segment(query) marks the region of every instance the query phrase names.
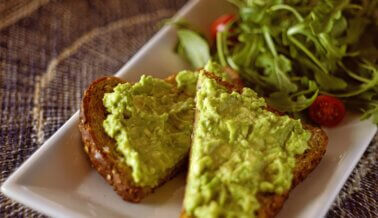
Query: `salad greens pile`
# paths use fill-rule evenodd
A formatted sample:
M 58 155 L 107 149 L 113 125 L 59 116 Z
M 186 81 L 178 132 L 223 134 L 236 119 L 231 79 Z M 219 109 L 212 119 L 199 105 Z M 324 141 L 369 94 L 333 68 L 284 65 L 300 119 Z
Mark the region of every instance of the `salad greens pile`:
M 372 117 L 374 123 L 378 124 L 378 68 L 377 64 L 378 54 L 378 0 L 358 0 L 354 1 L 346 0 L 228 0 L 239 8 L 239 14 L 232 21 L 228 23 L 224 30 L 217 33 L 216 40 L 212 44 L 213 50 L 210 49 L 210 44 L 202 35 L 188 27 L 178 26 L 178 35 L 179 39 L 178 50 L 179 54 L 186 58 L 195 68 L 202 67 L 210 59 L 216 60 L 222 65 L 238 71 L 246 83 L 261 95 L 266 97 L 269 103 L 274 107 L 285 112 L 299 112 L 309 107 L 319 94 L 323 94 L 338 97 L 343 100 L 348 109 L 364 112 L 362 118 Z

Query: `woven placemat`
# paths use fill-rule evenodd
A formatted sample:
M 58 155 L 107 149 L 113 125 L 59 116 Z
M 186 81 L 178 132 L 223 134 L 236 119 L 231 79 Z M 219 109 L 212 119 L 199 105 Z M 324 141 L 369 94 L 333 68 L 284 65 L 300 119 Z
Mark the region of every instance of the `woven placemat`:
M 62 1 L 44 0 L 0 0 L 0 126 L 0 184 L 71 116 L 78 109 L 83 91 L 91 81 L 100 76 L 113 74 L 158 30 L 160 20 L 171 17 L 187 0 L 105 0 L 66 0 Z M 377 178 L 378 166 L 377 159 L 378 137 L 376 136 L 334 203 L 327 217 L 378 217 L 377 204 Z M 42 215 L 15 202 L 0 194 L 0 217 L 38 217 Z

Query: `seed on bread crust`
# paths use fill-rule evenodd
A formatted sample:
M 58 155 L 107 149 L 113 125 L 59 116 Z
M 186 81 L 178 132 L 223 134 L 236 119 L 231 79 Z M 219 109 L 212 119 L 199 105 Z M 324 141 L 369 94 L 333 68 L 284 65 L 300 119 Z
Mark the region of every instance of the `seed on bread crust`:
M 104 146 L 106 147 L 103 147 L 103 151 L 106 153 L 109 153 L 110 151 L 109 147 L 108 146 Z

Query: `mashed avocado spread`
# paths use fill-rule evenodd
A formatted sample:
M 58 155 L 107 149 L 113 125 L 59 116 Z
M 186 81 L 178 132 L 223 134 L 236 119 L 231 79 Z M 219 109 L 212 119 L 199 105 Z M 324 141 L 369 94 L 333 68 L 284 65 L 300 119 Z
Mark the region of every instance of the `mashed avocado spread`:
M 132 178 L 136 184 L 145 187 L 152 187 L 157 185 L 160 179 L 167 175 L 167 171 L 174 167 L 188 152 L 191 142 L 191 135 L 193 127 L 194 111 L 195 104 L 194 102 L 195 90 L 198 74 L 190 71 L 182 71 L 176 77 L 177 86 L 160 79 L 154 78 L 150 76 L 142 76 L 139 82 L 134 84 L 126 83 L 117 85 L 114 89 L 112 93 L 105 94 L 103 101 L 104 106 L 109 113 L 103 123 L 104 130 L 110 137 L 116 140 L 117 149 L 124 158 L 125 163 L 132 169 Z
M 166 176 L 167 172 L 177 164 L 177 162 L 187 155 L 191 142 L 191 136 L 193 128 L 196 88 L 198 76 L 198 72 L 186 71 L 181 71 L 176 76 L 176 85 L 167 82 L 150 76 L 142 76 L 139 82 L 132 84 L 128 83 L 116 85 L 112 93 L 105 94 L 103 101 L 104 106 L 109 113 L 103 123 L 104 130 L 110 137 L 116 140 L 117 149 L 124 158 L 125 163 L 132 169 L 132 177 L 135 183 L 140 186 L 153 187 L 157 185 L 160 179 Z M 221 70 L 221 66 L 213 62 L 209 62 L 204 68 L 210 71 L 226 80 L 229 79 L 226 73 Z
M 295 165 L 295 155 L 302 154 L 307 149 L 310 133 L 303 129 L 300 121 L 291 119 L 287 116 L 280 116 L 265 110 L 266 104 L 263 98 L 259 98 L 255 92 L 245 87 L 241 94 L 234 92 L 230 93 L 224 88 L 200 73 L 201 88 L 196 93 L 196 106 L 200 113 L 197 123 L 194 129 L 194 136 L 191 151 L 191 157 L 184 206 L 187 213 L 193 217 L 209 218 L 216 217 L 253 217 L 260 206 L 257 198 L 258 192 L 267 192 L 281 194 L 290 188 L 293 176 L 292 171 Z

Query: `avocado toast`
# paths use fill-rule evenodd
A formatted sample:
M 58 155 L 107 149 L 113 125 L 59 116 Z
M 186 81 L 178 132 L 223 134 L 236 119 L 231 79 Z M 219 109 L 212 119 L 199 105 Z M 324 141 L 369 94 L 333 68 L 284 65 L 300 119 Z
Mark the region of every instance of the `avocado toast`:
M 123 199 L 132 202 L 138 202 L 181 170 L 187 162 L 194 120 L 195 105 L 194 100 L 198 75 L 198 72 L 182 71 L 163 80 L 143 75 L 139 82 L 132 84 L 115 77 L 104 77 L 93 82 L 86 91 L 83 98 L 80 113 L 80 122 L 79 126 L 85 151 L 88 155 L 92 165 L 106 180 Z M 215 63 L 209 62 L 204 69 L 214 71 L 218 75 L 240 86 L 242 81 L 235 72 L 229 70 L 223 71 L 220 66 Z
M 148 76 L 142 77 L 141 81 L 133 85 L 115 77 L 105 77 L 94 81 L 86 91 L 83 98 L 80 113 L 80 122 L 79 126 L 85 151 L 88 155 L 92 165 L 106 180 L 123 199 L 132 202 L 138 202 L 181 170 L 186 161 L 190 143 L 190 138 L 194 115 L 194 105 L 193 96 L 185 85 L 189 85 L 187 76 L 192 72 L 184 72 L 179 74 L 183 79 L 182 88 L 178 89 L 176 74 L 164 80 L 156 79 Z M 168 112 L 162 111 L 164 106 L 173 108 Z M 174 135 L 174 137 L 163 136 L 168 133 Z M 158 136 L 160 141 L 154 142 Z M 157 89 L 149 90 L 152 86 Z M 195 81 L 193 89 L 195 93 Z M 136 95 L 130 97 L 131 93 Z M 178 121 L 177 116 L 181 117 Z M 119 105 L 123 103 L 128 105 Z
M 258 97 L 251 89 L 244 90 L 237 76 L 233 78 L 232 72 L 227 72 L 230 83 L 215 75 L 225 76 L 224 69 L 215 64 L 210 64 L 200 71 L 200 80 L 197 73 L 185 71 L 164 80 L 143 76 L 137 84 L 131 84 L 114 77 L 106 77 L 93 82 L 84 95 L 81 110 L 81 119 L 79 127 L 82 134 L 84 149 L 88 155 L 94 168 L 98 171 L 123 199 L 133 202 L 138 202 L 181 170 L 186 163 L 190 145 L 192 143 L 188 181 L 182 217 L 203 217 L 232 216 L 243 217 L 244 212 L 251 212 L 245 217 L 273 217 L 281 208 L 290 190 L 310 173 L 320 161 L 326 149 L 327 137 L 321 129 L 281 115 L 268 107 L 263 99 Z M 201 177 L 192 176 L 194 171 L 202 172 L 203 165 L 200 159 L 203 152 L 198 148 L 202 146 L 215 150 L 207 145 L 214 142 L 225 145 L 210 158 L 220 159 L 218 163 L 209 163 L 216 167 L 220 166 L 224 168 L 222 177 L 234 183 L 244 182 L 238 185 L 239 191 L 231 191 L 237 186 L 231 186 L 229 191 L 225 188 L 222 180 L 210 182 L 213 187 L 221 187 L 207 190 L 208 199 L 218 204 L 219 194 L 213 199 L 213 193 L 222 193 L 222 204 L 213 206 L 208 211 L 204 196 L 197 196 L 190 194 L 190 188 L 201 195 L 202 185 L 193 185 L 193 181 L 201 181 Z M 198 143 L 201 116 L 204 112 L 215 116 L 222 125 L 227 127 L 225 132 L 223 128 L 218 135 L 206 135 L 206 139 Z M 274 141 L 286 141 L 291 132 L 295 132 L 288 153 L 277 146 L 269 149 L 259 148 L 252 148 L 252 144 L 267 138 Z M 213 105 L 210 112 L 206 112 L 199 102 L 211 101 L 203 96 L 214 91 L 227 98 L 232 95 L 234 99 L 222 105 Z M 267 127 L 274 129 L 282 125 L 284 130 L 268 137 L 264 119 L 277 121 L 276 126 Z M 164 116 L 160 123 L 170 126 L 163 134 L 156 134 L 153 130 L 156 126 L 152 120 L 158 120 Z M 250 162 L 243 162 L 246 156 L 241 157 L 241 162 L 233 162 L 238 155 L 252 151 L 248 158 L 261 160 L 270 155 L 270 160 Z M 265 180 L 261 179 L 259 166 L 268 166 L 270 162 L 274 163 L 270 168 L 273 173 L 266 175 Z M 129 93 L 139 94 L 148 93 L 147 97 L 135 97 L 134 107 L 129 106 Z M 148 120 L 138 119 L 141 117 L 133 118 L 133 109 L 146 112 Z M 238 170 L 222 166 L 228 159 L 232 160 L 230 165 L 245 165 Z M 173 134 L 173 138 L 168 138 L 168 142 L 173 140 L 175 146 L 164 146 L 167 142 L 165 135 Z M 138 159 L 131 154 L 135 151 L 145 156 Z M 251 119 L 248 114 L 258 118 L 259 113 L 264 114 L 263 119 Z M 219 177 L 216 170 L 209 173 L 208 177 Z M 242 208 L 238 208 L 239 199 L 245 199 Z M 130 137 L 131 146 L 125 142 L 125 136 Z M 195 212 L 196 208 L 205 206 L 201 213 Z M 242 140 L 248 135 L 253 135 L 252 140 Z M 228 112 L 217 114 L 219 107 Z M 215 124 L 211 131 L 215 133 L 219 130 Z M 161 101 L 165 95 L 170 96 L 168 101 Z M 154 146 L 153 140 L 158 141 L 162 146 Z M 155 96 L 162 88 L 167 91 Z M 158 111 L 169 111 L 167 115 L 163 115 Z M 127 134 L 120 134 L 124 129 L 128 130 Z M 159 154 L 168 153 L 173 150 L 170 156 Z M 144 88 L 153 86 L 160 88 L 154 89 Z M 169 123 L 170 117 L 174 119 L 174 123 Z M 249 186 L 247 181 L 257 183 Z M 231 213 L 221 214 L 228 209 Z M 131 138 L 136 132 L 138 137 Z M 256 126 L 256 122 L 260 122 L 261 126 Z M 149 98 L 154 95 L 156 100 Z M 119 108 L 129 108 L 124 111 Z M 238 147 L 235 150 L 230 145 Z M 204 186 L 209 185 L 206 180 Z M 157 152 L 157 156 L 151 155 Z
M 189 166 L 188 178 L 184 202 L 182 217 L 274 217 L 282 207 L 291 190 L 300 182 L 317 166 L 325 152 L 328 139 L 325 133 L 319 128 L 304 124 L 297 120 L 271 112 L 262 98 L 258 98 L 255 92 L 249 89 L 242 89 L 226 82 L 212 74 L 205 71 L 199 77 L 197 88 L 195 121 Z

